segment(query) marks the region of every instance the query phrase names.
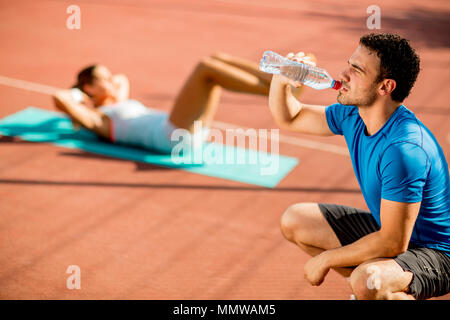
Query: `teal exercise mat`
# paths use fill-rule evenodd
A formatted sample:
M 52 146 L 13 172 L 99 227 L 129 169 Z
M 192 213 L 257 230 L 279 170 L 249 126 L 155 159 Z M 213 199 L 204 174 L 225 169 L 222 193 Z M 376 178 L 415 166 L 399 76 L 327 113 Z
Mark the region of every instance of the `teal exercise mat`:
M 0 135 L 15 136 L 27 141 L 48 143 L 58 146 L 73 149 L 78 149 L 97 154 L 161 166 L 179 169 L 199 174 L 241 182 L 265 187 L 274 188 L 298 163 L 298 159 L 285 156 L 214 143 L 204 143 L 201 149 L 183 156 L 174 156 L 153 152 L 148 150 L 111 143 L 100 139 L 93 133 L 85 129 L 74 130 L 70 119 L 61 113 L 32 107 L 25 109 L 0 120 Z

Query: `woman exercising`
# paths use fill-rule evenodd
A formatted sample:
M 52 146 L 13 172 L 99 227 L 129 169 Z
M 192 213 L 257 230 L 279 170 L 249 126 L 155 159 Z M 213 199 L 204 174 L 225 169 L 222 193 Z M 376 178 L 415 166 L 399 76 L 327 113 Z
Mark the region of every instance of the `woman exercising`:
M 185 129 L 194 138 L 200 134 L 200 139 L 206 139 L 208 130 L 199 133 L 194 131 L 194 121 L 201 120 L 203 127 L 208 128 L 213 118 L 217 108 L 222 88 L 232 91 L 263 95 L 268 96 L 272 75 L 260 71 L 255 63 L 221 53 L 202 59 L 198 64 L 179 93 L 170 114 L 146 107 L 138 101 L 129 99 L 129 83 L 126 75 L 112 75 L 108 68 L 99 64 L 90 66 L 84 69 L 78 74 L 76 85 L 71 89 L 57 91 L 53 96 L 56 107 L 69 115 L 74 124 L 80 125 L 102 137 L 117 143 L 136 146 L 157 151 L 161 153 L 171 153 L 173 147 L 179 141 L 171 141 L 171 133 L 178 128 Z M 308 54 L 304 60 L 313 64 L 314 56 Z M 294 92 L 297 97 L 304 87 L 298 86 Z

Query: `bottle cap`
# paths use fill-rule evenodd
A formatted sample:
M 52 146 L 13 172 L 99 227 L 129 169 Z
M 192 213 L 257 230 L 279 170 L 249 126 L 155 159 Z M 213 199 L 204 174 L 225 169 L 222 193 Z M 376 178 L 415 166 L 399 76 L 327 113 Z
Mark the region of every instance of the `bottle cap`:
M 341 88 L 342 84 L 340 81 L 334 80 L 333 83 L 332 88 L 336 90 L 339 90 Z

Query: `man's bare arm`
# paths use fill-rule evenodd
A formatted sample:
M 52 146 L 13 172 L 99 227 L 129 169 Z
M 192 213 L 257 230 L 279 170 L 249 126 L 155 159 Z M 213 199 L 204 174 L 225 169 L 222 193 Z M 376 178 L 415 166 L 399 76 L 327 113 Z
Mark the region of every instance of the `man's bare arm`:
M 269 96 L 269 104 L 270 110 L 277 124 L 281 127 L 294 132 L 325 136 L 329 136 L 333 135 L 332 131 L 329 129 L 325 112 L 326 107 L 324 106 L 304 104 L 297 100 L 292 91 L 297 89 L 291 84 L 291 81 L 281 76 L 274 75 L 272 79 Z
M 339 267 L 356 266 L 368 260 L 383 257 L 388 258 L 397 256 L 407 250 L 414 226 L 420 207 L 421 202 L 413 203 L 408 203 L 396 202 L 382 199 L 381 204 L 381 227 L 379 231 L 370 234 L 349 245 L 335 249 L 330 250 L 323 252 L 330 267 Z
M 381 221 L 382 225 L 380 230 L 369 234 L 350 244 L 342 247 L 325 251 L 309 260 L 304 267 L 304 276 L 312 285 L 320 285 L 331 268 L 350 267 L 355 267 L 365 262 L 378 258 L 392 258 L 406 251 L 409 243 L 412 232 L 420 207 L 420 202 L 416 203 L 405 203 L 389 201 L 383 199 L 381 202 Z

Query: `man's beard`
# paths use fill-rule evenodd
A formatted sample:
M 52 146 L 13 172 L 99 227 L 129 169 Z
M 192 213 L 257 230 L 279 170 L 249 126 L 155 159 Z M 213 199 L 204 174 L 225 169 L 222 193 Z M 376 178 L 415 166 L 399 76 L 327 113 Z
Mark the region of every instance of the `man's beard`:
M 359 94 L 355 97 L 347 96 L 344 95 L 345 93 L 349 95 L 350 91 L 342 92 L 341 91 L 338 93 L 337 100 L 340 104 L 345 105 L 350 105 L 358 107 L 366 107 L 372 105 L 375 101 L 377 97 L 377 93 L 374 85 L 366 91 Z M 344 88 L 348 88 L 347 86 Z

